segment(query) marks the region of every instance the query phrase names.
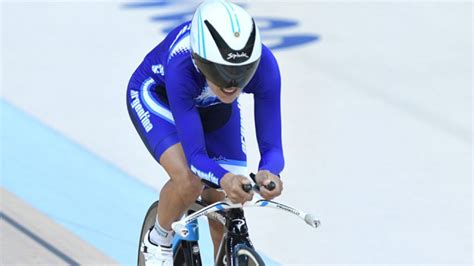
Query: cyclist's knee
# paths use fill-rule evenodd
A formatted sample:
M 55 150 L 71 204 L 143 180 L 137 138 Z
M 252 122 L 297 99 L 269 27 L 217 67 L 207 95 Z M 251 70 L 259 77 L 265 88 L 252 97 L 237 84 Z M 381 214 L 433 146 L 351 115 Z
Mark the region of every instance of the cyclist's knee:
M 179 194 L 183 201 L 187 202 L 191 202 L 197 199 L 200 195 L 203 189 L 203 185 L 200 180 L 200 178 L 195 175 L 188 169 L 178 172 L 179 178 L 174 179 L 175 184 Z
M 182 199 L 184 203 L 191 203 L 198 198 L 201 193 L 203 188 L 203 184 L 201 183 L 200 178 L 193 174 L 189 168 L 181 145 L 177 143 L 164 152 L 160 159 L 160 163 L 165 169 L 171 178 L 171 180 L 174 185 L 175 192 Z

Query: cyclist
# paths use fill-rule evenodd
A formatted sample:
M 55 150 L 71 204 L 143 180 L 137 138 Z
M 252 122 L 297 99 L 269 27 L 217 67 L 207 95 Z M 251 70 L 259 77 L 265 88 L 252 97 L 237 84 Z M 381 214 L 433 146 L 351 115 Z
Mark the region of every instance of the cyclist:
M 224 194 L 214 188 L 222 188 L 232 202 L 243 203 L 251 199 L 254 194 L 242 191 L 242 184 L 250 183 L 247 177 L 245 142 L 238 98 L 241 93 L 250 93 L 254 95 L 256 132 L 261 158 L 256 179 L 258 184 L 266 185 L 272 181 L 277 185 L 271 192 L 263 187 L 260 193 L 264 199 L 272 199 L 282 193 L 282 183 L 278 177 L 284 166 L 281 138 L 280 87 L 279 67 L 271 51 L 261 43 L 259 31 L 252 17 L 239 6 L 223 0 L 204 1 L 196 10 L 192 20 L 182 24 L 170 32 L 162 42 L 149 52 L 131 77 L 127 92 L 127 106 L 131 120 L 148 150 L 166 171 L 170 178 L 161 190 L 156 223 L 147 233 L 142 244 L 147 265 L 172 265 L 172 223 L 180 218 L 188 207 L 200 196 L 205 201 L 211 203 L 224 199 Z M 211 234 L 216 254 L 224 229 L 221 224 L 210 220 Z

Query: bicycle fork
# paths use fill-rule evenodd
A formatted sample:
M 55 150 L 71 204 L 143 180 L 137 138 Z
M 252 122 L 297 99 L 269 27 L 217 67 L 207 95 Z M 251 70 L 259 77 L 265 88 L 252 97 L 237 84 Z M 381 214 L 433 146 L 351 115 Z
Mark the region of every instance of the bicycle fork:
M 199 228 L 198 222 L 199 221 L 195 220 L 186 225 L 189 233 L 185 238 L 179 235 L 174 236 L 173 245 L 174 249 L 173 252 L 175 256 L 175 265 L 202 265 L 199 246 L 198 242 L 199 238 L 199 232 L 198 228 Z M 182 259 L 178 259 L 179 256 Z M 182 261 L 180 260 L 185 259 Z

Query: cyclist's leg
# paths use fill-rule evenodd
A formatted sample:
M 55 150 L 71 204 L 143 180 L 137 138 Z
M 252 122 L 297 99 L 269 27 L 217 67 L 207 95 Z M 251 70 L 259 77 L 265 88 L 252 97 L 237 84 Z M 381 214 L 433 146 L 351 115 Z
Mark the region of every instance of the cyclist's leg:
M 132 85 L 128 90 L 127 103 L 129 114 L 141 138 L 149 151 L 153 156 L 164 168 L 170 177 L 170 180 L 165 184 L 160 193 L 160 203 L 158 206 L 158 217 L 160 226 L 169 231 L 171 230 L 171 223 L 178 219 L 200 194 L 202 190 L 202 185 L 199 178 L 190 171 L 183 151 L 178 138 L 172 115 L 167 105 L 162 101 L 160 101 L 158 96 L 154 90 L 144 86 L 136 90 Z
M 210 228 L 211 238 L 213 243 L 214 249 L 214 259 L 217 255 L 217 254 L 219 247 L 224 231 L 224 227 L 220 222 L 210 219 L 208 219 Z M 225 198 L 225 194 L 222 192 L 215 189 L 209 188 L 205 188 L 201 195 L 203 200 L 207 203 L 212 203 L 223 200 Z
M 199 178 L 190 171 L 181 144 L 177 143 L 166 150 L 159 159 L 160 163 L 164 168 L 170 177 L 170 180 L 165 184 L 160 193 L 160 203 L 158 207 L 158 217 L 160 225 L 167 230 L 171 230 L 171 224 L 180 218 L 189 206 L 198 198 L 202 191 L 203 186 Z
M 217 161 L 222 167 L 235 174 L 248 175 L 244 131 L 241 119 L 240 108 L 238 101 L 235 101 L 232 105 L 232 112 L 229 119 L 225 125 L 218 129 L 205 133 L 206 141 L 206 148 L 210 157 Z M 217 221 L 210 221 L 211 235 L 214 245 L 215 256 L 218 250 L 220 241 L 224 230 L 223 226 Z M 223 199 L 224 195 L 214 189 L 209 188 L 204 190 L 202 197 L 206 202 L 215 202 Z

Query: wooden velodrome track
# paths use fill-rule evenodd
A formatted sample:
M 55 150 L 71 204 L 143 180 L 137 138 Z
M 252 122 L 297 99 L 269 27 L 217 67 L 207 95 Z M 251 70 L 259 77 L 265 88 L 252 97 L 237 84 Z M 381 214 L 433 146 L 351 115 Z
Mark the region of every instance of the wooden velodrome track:
M 21 200 L 11 193 L 0 187 L 1 199 L 0 226 L 1 260 L 1 265 L 116 265 L 117 263 L 60 225 L 56 223 Z

